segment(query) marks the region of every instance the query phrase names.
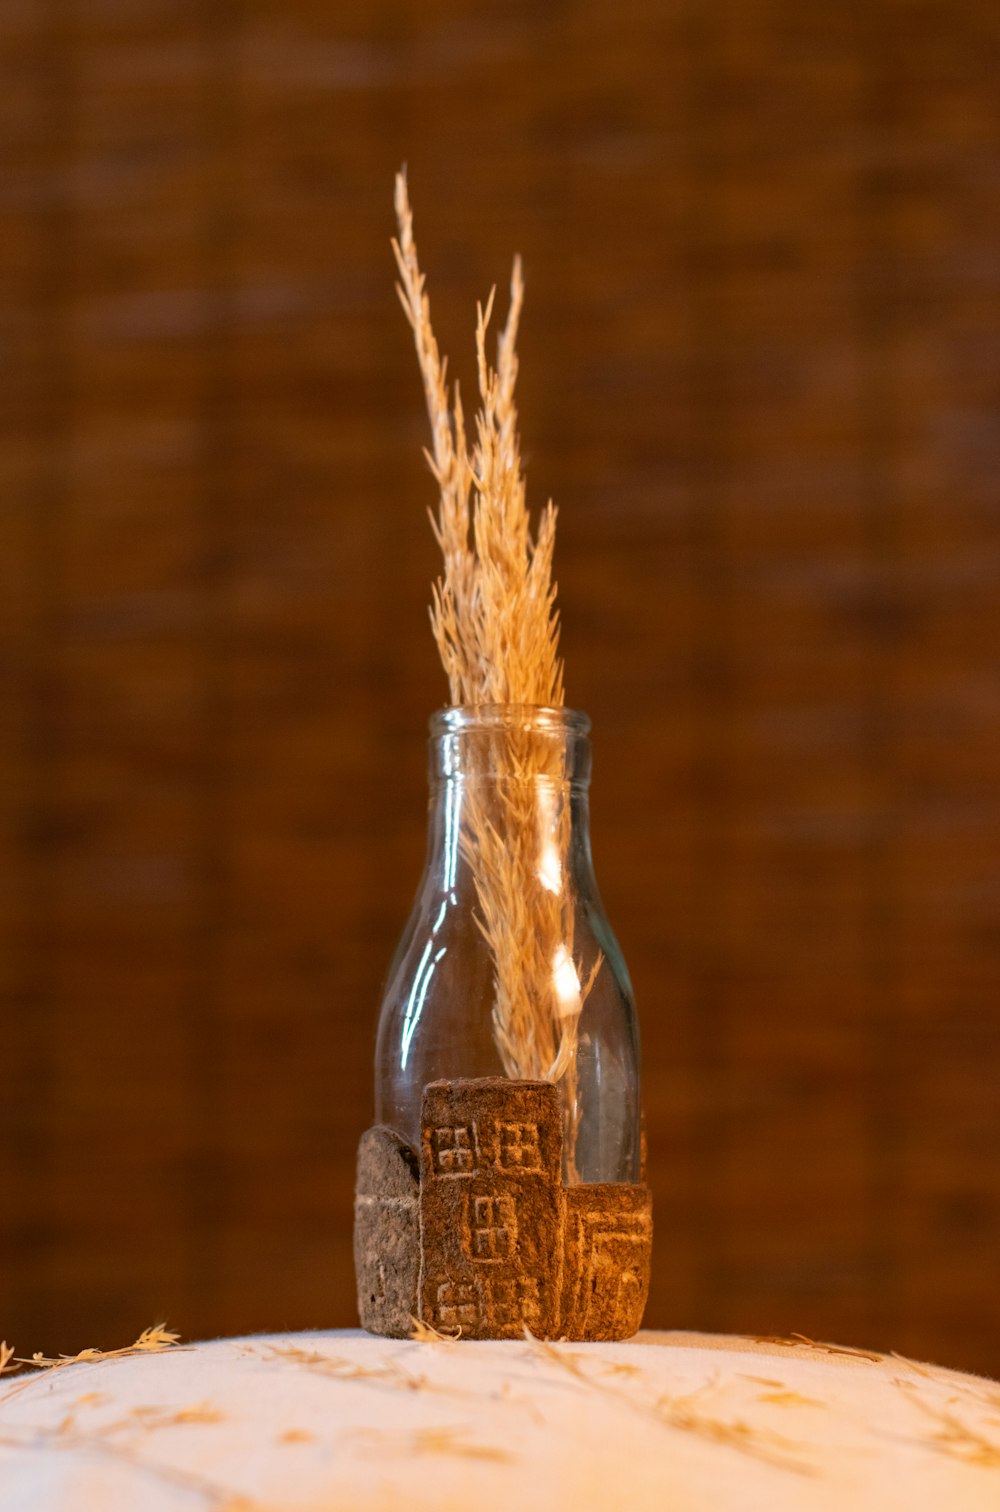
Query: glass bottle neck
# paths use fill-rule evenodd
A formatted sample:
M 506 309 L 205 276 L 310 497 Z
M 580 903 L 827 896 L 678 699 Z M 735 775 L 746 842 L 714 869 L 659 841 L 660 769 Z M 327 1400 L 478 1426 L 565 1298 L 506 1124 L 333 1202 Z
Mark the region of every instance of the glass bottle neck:
M 443 781 L 458 778 L 465 781 L 493 779 L 507 782 L 547 778 L 577 788 L 587 788 L 590 778 L 589 718 L 579 711 L 526 705 L 503 705 L 474 707 L 453 706 L 437 712 L 430 721 L 429 776 L 432 790 Z
M 429 755 L 430 813 L 428 867 L 442 893 L 452 890 L 463 865 L 463 834 L 488 828 L 524 856 L 527 848 L 534 852 L 533 868 L 545 889 L 557 894 L 572 877 L 578 883 L 591 877 L 588 794 L 591 764 L 587 716 L 574 711 L 523 706 L 498 706 L 478 709 L 449 708 L 432 717 Z

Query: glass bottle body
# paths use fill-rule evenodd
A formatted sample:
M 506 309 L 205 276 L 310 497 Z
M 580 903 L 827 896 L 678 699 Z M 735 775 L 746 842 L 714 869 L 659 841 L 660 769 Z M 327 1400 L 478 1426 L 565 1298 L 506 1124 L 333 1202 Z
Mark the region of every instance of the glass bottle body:
M 417 1146 L 423 1088 L 432 1080 L 503 1075 L 556 1081 L 563 1100 L 565 1176 L 571 1182 L 632 1182 L 640 1178 L 639 1030 L 627 968 L 601 903 L 591 859 L 588 800 L 590 761 L 587 716 L 564 709 L 500 706 L 493 708 L 449 708 L 431 718 L 429 836 L 426 862 L 414 906 L 392 962 L 382 1000 L 376 1048 L 376 1118 Z

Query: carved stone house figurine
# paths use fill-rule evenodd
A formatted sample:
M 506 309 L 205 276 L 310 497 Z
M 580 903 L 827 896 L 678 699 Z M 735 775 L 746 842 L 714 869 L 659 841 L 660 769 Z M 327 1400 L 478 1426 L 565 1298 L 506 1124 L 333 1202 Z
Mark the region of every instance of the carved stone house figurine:
M 409 1337 L 416 1318 L 441 1331 L 475 1339 L 521 1338 L 526 1327 L 535 1337 L 601 1340 L 629 1338 L 639 1327 L 649 1285 L 652 1227 L 650 1192 L 643 1182 L 562 1184 L 562 1117 L 558 1090 L 552 1083 L 490 1078 L 431 1082 L 423 1091 L 420 1156 L 393 1130 L 380 1125 L 366 1131 L 359 1148 L 355 1222 L 355 1252 L 359 1313 L 365 1329 L 392 1337 Z

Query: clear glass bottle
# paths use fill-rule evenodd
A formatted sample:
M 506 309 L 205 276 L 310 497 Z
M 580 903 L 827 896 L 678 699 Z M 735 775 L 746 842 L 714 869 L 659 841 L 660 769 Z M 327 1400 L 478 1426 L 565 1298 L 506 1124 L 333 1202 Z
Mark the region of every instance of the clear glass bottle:
M 430 1080 L 507 1075 L 555 1079 L 562 1092 L 566 1125 L 566 1179 L 571 1182 L 632 1182 L 640 1180 L 639 1035 L 632 988 L 622 954 L 604 912 L 593 870 L 589 833 L 590 725 L 587 715 L 559 707 L 448 707 L 430 720 L 430 809 L 427 857 L 416 900 L 391 965 L 381 1005 L 376 1052 L 376 1119 L 418 1145 L 422 1091 Z M 526 1031 L 517 1011 L 532 1018 Z

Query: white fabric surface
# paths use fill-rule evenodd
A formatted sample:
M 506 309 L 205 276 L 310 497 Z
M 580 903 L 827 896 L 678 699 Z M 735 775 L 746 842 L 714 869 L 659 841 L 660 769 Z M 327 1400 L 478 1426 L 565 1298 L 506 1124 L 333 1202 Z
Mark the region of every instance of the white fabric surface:
M 0 1509 L 4 1512 L 186 1512 L 202 1508 L 264 1512 L 591 1512 L 705 1512 L 706 1508 L 751 1512 L 905 1508 L 910 1512 L 1000 1512 L 1000 1385 L 906 1362 L 712 1336 L 646 1333 L 624 1344 L 421 1343 L 381 1340 L 354 1330 L 225 1340 L 0 1380 Z

